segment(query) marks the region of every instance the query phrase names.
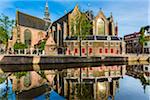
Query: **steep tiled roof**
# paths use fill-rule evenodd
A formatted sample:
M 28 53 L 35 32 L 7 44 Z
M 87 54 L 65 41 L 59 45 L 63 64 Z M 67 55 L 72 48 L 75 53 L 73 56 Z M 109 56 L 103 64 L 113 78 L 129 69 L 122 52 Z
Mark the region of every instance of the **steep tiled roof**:
M 44 20 L 30 15 L 17 11 L 17 16 L 16 14 L 17 19 L 15 20 L 17 20 L 17 24 L 22 26 L 29 27 L 41 30 L 46 30 L 47 28 L 50 24 L 50 22 L 47 23 L 47 27 L 46 24 L 46 22 Z

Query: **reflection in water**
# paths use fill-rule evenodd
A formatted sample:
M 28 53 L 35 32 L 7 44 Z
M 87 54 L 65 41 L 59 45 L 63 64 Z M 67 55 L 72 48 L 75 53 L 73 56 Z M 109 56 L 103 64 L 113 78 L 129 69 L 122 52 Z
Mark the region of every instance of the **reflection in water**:
M 73 69 L 67 69 L 67 75 L 68 76 L 64 77 L 64 95 L 69 99 L 94 99 L 101 100 L 99 99 L 105 100 L 103 99 L 111 98 L 113 99 L 115 95 L 116 88 L 120 87 L 119 86 L 119 81 L 118 83 L 119 78 L 123 77 L 123 76 L 125 73 L 125 66 L 101 66 L 99 67 L 92 67 Z
M 136 79 L 140 79 L 141 82 L 143 87 L 143 90 L 145 90 L 145 94 L 140 97 L 144 98 L 148 98 L 148 95 L 146 91 L 147 89 L 150 85 L 150 65 L 148 64 L 146 65 L 122 65 L 104 66 L 104 65 L 97 67 L 90 67 L 90 66 L 82 68 L 75 68 L 60 70 L 50 70 L 32 71 L 24 72 L 6 73 L 2 75 L 0 75 L 0 89 L 1 89 L 2 84 L 1 86 L 2 83 L 8 85 L 7 81 L 4 80 L 11 80 L 13 93 L 16 94 L 15 97 L 20 99 L 28 97 L 29 98 L 39 98 L 44 97 L 41 99 L 48 99 L 48 96 L 53 93 L 49 90 L 54 90 L 60 95 L 66 98 L 66 99 L 73 100 L 103 100 L 111 99 L 113 100 L 119 98 L 122 96 L 121 92 L 123 84 L 133 84 L 135 80 Z M 128 76 L 124 78 L 125 74 L 134 78 L 135 79 L 130 82 L 126 83 L 120 83 L 120 80 L 130 80 Z M 3 98 L 8 98 L 8 96 L 3 94 Z M 135 95 L 131 93 L 131 96 L 135 97 Z M 127 96 L 125 100 L 131 98 Z M 127 93 L 130 88 L 130 87 L 127 90 L 125 89 Z M 142 94 L 142 91 L 139 92 Z M 9 94 L 8 92 L 7 90 L 7 94 Z M 0 98 L 2 97 L 0 94 Z M 3 91 L 1 90 L 0 91 L 1 92 Z M 135 92 L 136 94 L 136 89 Z

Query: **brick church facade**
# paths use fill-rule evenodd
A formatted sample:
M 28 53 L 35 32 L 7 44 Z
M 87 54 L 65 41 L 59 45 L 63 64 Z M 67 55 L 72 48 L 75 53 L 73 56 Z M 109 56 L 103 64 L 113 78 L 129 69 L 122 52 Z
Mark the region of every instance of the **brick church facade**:
M 52 33 L 54 37 L 54 39 L 58 47 L 58 53 L 61 54 L 79 56 L 92 56 L 109 55 L 116 55 L 124 53 L 124 41 L 121 39 L 123 38 L 118 37 L 118 27 L 117 22 L 115 25 L 112 14 L 107 19 L 103 12 L 101 9 L 97 15 L 98 16 L 94 16 L 92 12 L 92 11 L 81 12 L 78 7 L 78 4 L 74 9 L 69 12 L 62 17 L 55 21 L 52 25 Z M 74 17 L 76 17 L 77 14 L 81 14 L 81 13 L 86 15 L 87 19 L 91 21 L 92 29 L 91 33 L 85 37 L 86 38 L 80 41 L 80 38 L 76 35 L 72 33 L 71 26 L 71 22 Z M 74 31 L 76 31 L 75 29 Z
M 16 16 L 16 28 L 14 28 L 13 32 L 13 36 L 11 40 L 9 40 L 9 45 L 7 47 L 12 48 L 15 43 L 18 42 L 18 41 L 28 45 L 28 49 L 35 49 L 35 45 L 36 45 L 40 42 L 38 41 L 42 41 L 46 39 L 46 43 L 44 51 L 48 55 L 52 54 L 55 55 L 59 54 L 77 56 L 96 56 L 107 55 L 111 54 L 112 55 L 116 55 L 124 53 L 124 42 L 122 38 L 118 37 L 118 27 L 117 22 L 115 25 L 114 20 L 112 14 L 107 18 L 104 14 L 102 10 L 100 10 L 96 16 L 94 16 L 91 10 L 89 10 L 85 12 L 80 11 L 77 4 L 72 11 L 70 11 L 60 18 L 53 22 L 51 22 L 50 17 L 50 15 L 48 9 L 48 2 L 46 2 L 44 17 L 43 19 L 17 11 Z M 72 21 L 78 14 L 80 14 L 78 15 L 84 14 L 89 21 L 92 26 L 90 33 L 90 34 L 86 35 L 84 39 L 81 40 L 77 35 L 72 32 Z M 74 32 L 76 32 L 76 29 L 74 29 Z

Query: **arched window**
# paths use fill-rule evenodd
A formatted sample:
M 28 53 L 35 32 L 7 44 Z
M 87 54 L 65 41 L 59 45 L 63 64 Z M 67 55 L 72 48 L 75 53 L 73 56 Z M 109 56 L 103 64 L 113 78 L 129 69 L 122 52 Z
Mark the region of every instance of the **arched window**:
M 97 31 L 98 33 L 96 34 L 101 35 L 105 35 L 105 25 L 104 20 L 100 18 L 100 19 L 97 20 Z
M 31 31 L 28 29 L 27 28 L 24 32 L 24 42 L 29 48 L 31 45 L 31 40 L 32 36 L 31 38 L 32 34 Z
M 113 23 L 109 22 L 109 35 L 112 35 L 112 24 Z

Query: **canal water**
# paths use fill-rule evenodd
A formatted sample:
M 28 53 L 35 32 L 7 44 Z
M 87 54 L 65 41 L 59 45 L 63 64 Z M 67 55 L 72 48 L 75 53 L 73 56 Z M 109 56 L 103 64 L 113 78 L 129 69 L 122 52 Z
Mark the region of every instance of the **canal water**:
M 99 66 L 89 66 L 80 68 L 80 67 L 66 69 L 42 70 L 33 71 L 17 72 L 5 72 L 4 74 L 0 74 L 0 100 L 55 100 L 150 100 L 150 64 L 132 64 L 122 65 L 112 64 L 110 65 L 106 64 L 102 64 Z M 25 66 L 28 67 L 28 65 Z

